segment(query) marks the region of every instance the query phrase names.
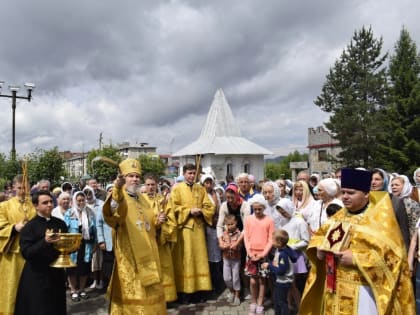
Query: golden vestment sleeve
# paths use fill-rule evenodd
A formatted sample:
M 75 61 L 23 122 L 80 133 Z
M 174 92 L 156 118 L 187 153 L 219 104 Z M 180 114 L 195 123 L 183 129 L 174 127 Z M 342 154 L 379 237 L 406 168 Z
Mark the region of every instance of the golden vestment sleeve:
M 203 192 L 204 192 L 204 197 L 202 203 L 202 211 L 203 217 L 207 224 L 211 226 L 213 222 L 212 220 L 215 212 L 216 208 L 210 200 L 208 195 L 203 187 L 201 187 Z
M 13 233 L 14 225 L 8 222 L 7 211 L 5 208 L 0 206 L 0 254 L 4 254 L 7 253 L 14 239 L 15 234 Z
M 157 194 L 153 197 L 149 197 L 146 193 L 141 194 L 141 198 L 145 200 L 150 208 L 152 209 L 155 214 L 156 220 L 156 228 L 158 232 L 157 239 L 159 245 L 163 245 L 167 243 L 172 243 L 176 242 L 177 237 L 176 228 L 176 221 L 175 216 L 171 208 L 167 206 L 163 210 L 162 203 L 165 198 L 161 195 Z M 166 221 L 160 225 L 157 224 L 157 218 L 161 211 L 165 212 L 166 217 Z
M 404 243 L 399 229 L 388 193 L 384 192 L 370 192 L 368 208 L 362 214 L 350 215 L 345 208 L 341 210 L 319 230 L 313 236 L 308 247 L 307 253 L 312 265 L 301 302 L 300 314 L 358 314 L 353 310 L 358 304 L 358 288 L 362 285 L 371 287 L 379 315 L 396 315 L 415 314 L 414 298 Z M 336 273 L 337 288 L 335 293 L 326 292 L 325 283 L 325 261 L 320 261 L 316 256 L 317 247 L 321 245 L 330 225 L 335 222 L 347 222 L 351 223 L 349 248 L 352 252 L 354 265 L 350 267 L 345 267 L 338 263 Z
M 160 245 L 163 245 L 167 243 L 175 243 L 177 240 L 177 234 L 176 230 L 177 226 L 175 215 L 173 211 L 169 208 L 168 207 L 165 211 L 165 212 L 167 219 L 165 223 L 161 225 L 161 231 L 160 235 L 159 240 L 158 239 Z
M 14 229 L 14 225 L 24 220 L 25 216 L 24 212 L 20 209 L 21 205 L 17 197 L 14 197 L 5 202 L 2 203 L 0 207 L 0 254 L 6 253 L 10 251 L 15 253 L 19 253 L 19 244 L 18 233 Z M 35 210 L 31 202 L 27 200 L 24 205 L 27 210 L 26 216 L 28 221 L 35 216 Z
M 115 229 L 124 221 L 126 216 L 127 210 L 127 204 L 123 196 L 122 189 L 118 189 L 114 187 L 112 194 L 108 196 L 103 206 L 103 213 L 104 221 L 111 227 Z M 113 209 L 111 206 L 112 200 L 119 203 L 117 209 Z

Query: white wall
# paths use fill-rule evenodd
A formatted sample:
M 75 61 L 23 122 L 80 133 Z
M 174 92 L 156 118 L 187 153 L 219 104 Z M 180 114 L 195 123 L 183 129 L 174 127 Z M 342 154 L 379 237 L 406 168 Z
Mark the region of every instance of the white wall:
M 202 157 L 201 162 L 202 167 L 205 168 L 211 167 L 212 170 L 215 174 L 217 180 L 221 181 L 225 181 L 226 174 L 227 170 L 227 164 L 232 162 L 232 173 L 235 177 L 240 173 L 244 172 L 244 164 L 248 163 L 250 168 L 249 173 L 254 175 L 257 180 L 264 178 L 264 155 L 221 155 L 207 154 Z M 195 157 L 193 156 L 180 157 L 180 174 L 182 174 L 182 168 L 184 164 L 191 163 L 195 164 Z

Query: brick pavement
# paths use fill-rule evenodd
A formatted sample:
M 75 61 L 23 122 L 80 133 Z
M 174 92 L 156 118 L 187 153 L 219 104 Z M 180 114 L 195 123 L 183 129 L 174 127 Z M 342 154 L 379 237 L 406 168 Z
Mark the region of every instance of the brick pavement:
M 168 310 L 168 315 L 239 315 L 248 314 L 249 301 L 242 301 L 241 305 L 237 306 L 233 306 L 226 302 L 225 294 L 221 294 L 216 300 L 209 300 L 203 303 L 185 305 L 173 304 Z M 72 302 L 68 294 L 67 303 L 68 315 L 103 315 L 108 314 L 108 301 L 106 298 L 104 291 L 93 290 L 89 292 L 90 297 L 86 300 L 82 300 L 79 302 Z M 274 309 L 270 306 L 266 306 L 265 313 L 267 315 L 274 315 Z

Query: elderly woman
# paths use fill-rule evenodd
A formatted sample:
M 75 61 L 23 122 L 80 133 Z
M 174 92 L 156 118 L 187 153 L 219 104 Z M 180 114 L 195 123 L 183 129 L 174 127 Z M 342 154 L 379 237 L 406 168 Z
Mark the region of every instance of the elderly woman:
M 409 221 L 404 203 L 401 199 L 395 196 L 390 193 L 390 197 L 392 202 L 392 204 L 404 241 L 405 244 L 408 250 L 410 242 Z M 384 170 L 379 168 L 375 168 L 372 172 L 371 189 L 373 191 L 388 191 L 388 187 L 389 179 L 388 174 Z
M 73 200 L 73 207 L 67 210 L 64 216 L 64 220 L 67 225 L 69 233 L 82 233 L 82 240 L 81 245 L 77 252 L 73 253 L 71 256 L 72 262 L 77 263 L 77 267 L 67 269 L 67 272 L 71 290 L 71 299 L 75 302 L 80 301 L 80 298 L 87 299 L 88 295 L 85 291 L 87 278 L 91 271 L 91 262 L 93 249 L 96 240 L 95 217 L 91 209 L 86 206 L 86 195 L 81 191 L 74 193 Z M 79 292 L 77 289 L 77 283 L 79 283 Z
M 420 217 L 420 204 L 412 199 L 412 194 L 413 190 L 417 190 L 417 188 L 412 186 L 407 176 L 395 174 L 397 175 L 392 178 L 388 191 L 395 197 L 403 201 L 404 205 L 408 218 L 408 225 L 410 237 L 414 234 L 417 222 Z
M 64 220 L 64 215 L 66 212 L 70 207 L 70 198 L 71 200 L 70 194 L 66 192 L 62 192 L 59 196 L 57 200 L 58 202 L 58 206 L 53 209 L 52 212 L 52 216 L 56 217 L 62 220 Z
M 264 197 L 267 202 L 267 206 L 264 212 L 264 214 L 268 215 L 269 216 L 273 219 L 275 227 L 276 230 L 281 228 L 282 224 L 283 226 L 282 218 L 277 211 L 275 207 L 278 202 L 280 199 L 280 190 L 277 184 L 271 181 L 270 181 L 263 183 L 262 189 L 262 193 Z
M 344 206 L 341 200 L 335 198 L 339 190 L 339 186 L 335 180 L 331 178 L 325 178 L 320 181 L 318 185 L 318 194 L 319 198 L 318 203 L 319 207 L 310 214 L 308 219 L 308 223 L 310 227 L 312 233 L 316 232 L 325 222 L 327 218 L 326 208 L 332 203 L 338 204 Z

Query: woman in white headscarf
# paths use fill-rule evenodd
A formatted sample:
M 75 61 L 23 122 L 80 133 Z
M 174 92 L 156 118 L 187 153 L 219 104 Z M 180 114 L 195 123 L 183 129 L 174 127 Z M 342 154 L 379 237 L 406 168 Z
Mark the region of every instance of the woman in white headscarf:
M 412 192 L 418 189 L 412 186 L 407 176 L 401 175 L 396 174 L 392 179 L 389 186 L 389 191 L 393 196 L 398 198 L 402 200 L 404 204 L 405 210 L 407 212 L 408 220 L 408 225 L 410 237 L 414 234 L 416 228 L 416 224 L 420 217 L 420 203 L 415 200 L 415 193 Z
M 55 207 L 52 211 L 52 216 L 56 217 L 62 220 L 64 220 L 64 215 L 66 211 L 70 208 L 70 198 L 71 200 L 70 194 L 66 192 L 62 192 L 57 199 L 58 203 L 57 207 Z
M 82 240 L 81 245 L 77 252 L 71 254 L 71 258 L 74 263 L 77 263 L 77 267 L 71 268 L 66 268 L 71 289 L 71 299 L 75 302 L 80 300 L 80 298 L 87 299 L 88 295 L 85 291 L 87 278 L 91 271 L 91 261 L 96 238 L 95 217 L 93 211 L 86 206 L 86 195 L 80 191 L 74 194 L 73 199 L 73 206 L 64 215 L 64 220 L 67 224 L 69 233 L 82 233 Z M 79 290 L 77 290 L 77 282 L 79 282 Z
M 276 230 L 281 228 L 282 224 L 283 226 L 282 218 L 276 209 L 276 205 L 280 199 L 280 190 L 277 184 L 271 181 L 270 181 L 263 183 L 262 189 L 262 193 L 264 197 L 268 204 L 266 208 L 265 209 L 264 214 L 272 218 L 274 222 L 275 228 Z
M 318 184 L 318 195 L 320 199 L 317 201 L 319 206 L 317 210 L 316 208 L 309 216 L 308 219 L 308 223 L 310 227 L 312 233 L 316 232 L 327 220 L 327 216 L 326 209 L 330 203 L 334 203 L 343 206 L 343 202 L 335 197 L 340 189 L 335 180 L 331 178 L 326 178 L 321 180 Z

